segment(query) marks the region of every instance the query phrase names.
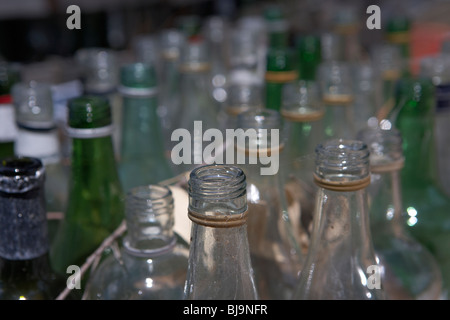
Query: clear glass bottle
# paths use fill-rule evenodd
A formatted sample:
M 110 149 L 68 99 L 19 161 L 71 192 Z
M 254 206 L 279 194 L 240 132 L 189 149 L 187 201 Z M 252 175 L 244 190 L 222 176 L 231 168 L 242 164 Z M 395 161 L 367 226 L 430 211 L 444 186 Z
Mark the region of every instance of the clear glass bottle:
M 55 299 L 60 292 L 65 288 L 65 283 L 52 270 L 49 257 L 49 243 L 47 227 L 47 211 L 45 205 L 45 192 L 44 187 L 45 169 L 41 162 L 38 158 L 18 157 L 4 158 L 0 163 L 0 236 L 2 240 L 0 247 L 0 300 L 48 300 Z
M 247 234 L 247 216 L 246 176 L 242 169 L 235 166 L 223 165 L 207 165 L 196 168 L 191 172 L 189 182 L 189 199 L 188 216 L 192 221 L 191 238 L 187 278 L 185 286 L 185 299 L 194 300 L 254 300 L 258 299 L 254 278 L 254 273 L 251 262 Z
M 290 212 L 290 207 L 295 207 L 291 200 L 296 198 L 285 188 L 282 160 L 285 136 L 283 131 L 281 114 L 277 111 L 265 109 L 258 111 L 249 111 L 239 114 L 237 128 L 241 129 L 248 134 L 248 141 L 245 145 L 237 144 L 236 149 L 237 157 L 242 156 L 246 161 L 239 166 L 245 171 L 247 177 L 248 227 L 248 234 L 252 264 L 255 271 L 255 279 L 260 299 L 283 300 L 290 299 L 303 263 L 303 254 L 299 245 L 298 234 L 295 229 L 295 224 L 292 220 L 297 217 Z
M 122 99 L 122 124 L 121 153 L 119 165 L 120 178 L 125 192 L 134 187 L 151 184 L 156 184 L 173 176 L 172 169 L 166 157 L 163 134 L 157 112 L 158 106 L 158 84 L 155 70 L 152 65 L 140 63 L 131 63 L 121 67 L 121 84 L 118 89 Z
M 369 159 L 369 151 L 366 145 L 360 141 L 352 140 L 332 139 L 318 145 L 316 149 L 316 166 L 314 174 L 314 179 L 318 187 L 311 240 L 305 264 L 300 275 L 300 279 L 294 295 L 294 299 L 307 300 L 348 300 L 385 299 L 385 294 L 381 280 L 382 268 L 378 261 L 374 251 L 370 228 L 366 187 L 370 184 Z
M 66 207 L 68 194 L 68 168 L 62 164 L 62 156 L 57 125 L 54 117 L 54 113 L 51 87 L 47 84 L 33 81 L 27 83 L 23 82 L 17 84 L 13 86 L 12 91 L 13 102 L 15 109 L 15 117 L 18 128 L 14 151 L 16 155 L 39 158 L 44 165 L 46 172 L 45 192 L 46 198 L 46 207 L 49 212 L 63 213 Z
M 8 62 L 4 61 L 0 61 L 0 158 L 14 156 L 14 145 L 17 132 L 15 117 L 14 107 L 12 103 L 11 89 L 15 83 L 20 82 L 20 72 Z
M 381 101 L 377 113 L 377 118 L 380 120 L 385 119 L 391 111 L 395 103 L 395 88 L 397 81 L 402 77 L 403 63 L 400 48 L 392 44 L 386 43 L 375 45 L 372 50 L 371 57 L 373 64 L 377 68 L 376 73 L 380 83 L 380 91 Z
M 197 139 L 202 139 L 202 135 L 195 131 L 195 121 L 201 121 L 202 129 L 204 131 L 211 128 L 220 129 L 218 116 L 219 114 L 219 108 L 211 94 L 211 67 L 208 49 L 206 42 L 202 39 L 190 40 L 183 49 L 179 69 L 181 73 L 180 78 L 180 87 L 181 111 L 179 117 L 178 127 L 187 130 L 190 134 L 192 140 Z M 192 150 L 190 163 L 184 163 L 177 165 L 175 171 L 181 173 L 192 170 L 194 167 L 198 166 L 196 158 L 202 158 L 202 154 L 198 154 L 203 151 L 193 147 Z M 191 144 L 194 146 L 195 142 Z
M 370 222 L 375 251 L 384 270 L 384 279 L 382 279 L 387 298 L 391 300 L 432 300 L 441 298 L 442 282 L 442 275 L 436 260 L 428 250 L 407 232 L 404 220 L 406 215 L 401 202 L 402 196 L 400 176 L 400 172 L 404 164 L 404 160 L 400 132 L 394 128 L 373 127 L 365 129 L 358 134 L 358 138 L 366 143 L 370 152 L 371 183 L 368 189 Z
M 407 213 L 407 228 L 413 237 L 425 246 L 435 257 L 440 265 L 443 278 L 443 297 L 447 299 L 450 287 L 450 215 L 450 198 L 445 193 L 440 185 L 437 170 L 437 156 L 434 133 L 434 126 L 436 106 L 435 101 L 435 87 L 429 78 L 403 78 L 398 82 L 395 107 L 389 116 L 389 120 L 401 133 L 403 141 L 403 147 L 405 163 L 401 172 L 402 204 Z
M 356 131 L 354 109 L 354 93 L 350 67 L 349 63 L 337 61 L 322 62 L 318 71 L 318 81 L 320 88 L 323 103 L 325 107 L 324 123 L 325 129 L 326 139 L 354 139 L 356 135 Z
M 50 252 L 53 266 L 58 273 L 66 274 L 67 266 L 72 265 L 82 266 L 88 256 L 94 252 L 106 237 L 110 235 L 119 225 L 124 218 L 123 195 L 115 160 L 112 139 L 112 128 L 111 109 L 107 99 L 96 96 L 81 96 L 70 100 L 68 104 L 68 124 L 67 131 L 72 140 L 72 156 L 67 209 L 58 229 Z
M 209 48 L 211 68 L 211 82 L 212 96 L 219 106 L 222 107 L 227 99 L 227 94 L 226 89 L 229 66 L 229 28 L 230 30 L 229 22 L 226 18 L 218 15 L 213 15 L 206 18 L 203 22 L 201 34 L 203 35 Z
M 315 166 L 314 162 L 316 146 L 325 139 L 323 120 L 325 112 L 317 82 L 313 81 L 299 80 L 285 85 L 283 89 L 283 101 L 281 114 L 288 128 L 286 145 L 282 159 L 284 168 L 286 187 L 299 205 L 297 212 L 298 218 L 292 218 L 293 224 L 297 224 L 296 230 L 298 231 L 301 246 L 303 251 L 307 250 L 309 240 L 311 223 L 315 204 L 315 195 L 317 191 L 317 187 L 314 182 L 311 174 L 314 170 Z
M 118 250 L 104 259 L 89 276 L 86 299 L 95 300 L 179 300 L 183 298 L 184 286 L 186 279 L 189 252 L 188 245 L 173 231 L 174 219 L 173 215 L 174 201 L 170 188 L 154 185 L 133 187 L 127 194 L 125 204 L 126 225 L 127 229 L 125 234 L 121 238 L 121 243 Z
M 171 134 L 177 127 L 178 121 L 178 117 L 181 111 L 180 96 L 180 77 L 179 66 L 181 55 L 181 51 L 186 42 L 186 38 L 182 32 L 176 29 L 163 29 L 159 35 L 159 41 L 161 53 L 161 71 L 158 83 L 160 88 L 159 99 L 158 115 L 160 119 L 166 150 L 171 150 Z

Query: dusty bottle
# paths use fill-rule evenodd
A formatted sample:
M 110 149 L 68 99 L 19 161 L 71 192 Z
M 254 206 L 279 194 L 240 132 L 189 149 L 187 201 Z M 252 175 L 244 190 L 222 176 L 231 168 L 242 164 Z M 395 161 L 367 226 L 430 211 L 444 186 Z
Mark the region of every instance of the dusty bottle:
M 49 241 L 47 227 L 44 184 L 45 176 L 45 169 L 40 160 L 36 158 L 22 157 L 11 157 L 0 161 L 0 233 L 2 241 L 0 247 L 0 300 L 46 300 L 55 299 L 64 288 L 65 284 L 52 270 L 49 257 Z
M 336 139 L 326 141 L 316 147 L 316 167 L 314 173 L 314 180 L 318 186 L 311 239 L 305 264 L 302 269 L 299 282 L 294 295 L 294 299 L 307 300 L 321 300 L 325 299 L 348 300 L 384 299 L 385 295 L 382 280 L 382 267 L 378 264 L 373 245 L 370 227 L 366 187 L 370 184 L 369 159 L 369 151 L 366 145 L 360 141 Z
M 201 299 L 224 300 L 253 300 L 258 298 L 254 278 L 254 273 L 251 262 L 247 234 L 247 218 L 246 175 L 239 167 L 224 165 L 208 165 L 196 168 L 191 172 L 189 182 L 189 202 L 188 215 L 192 221 L 191 238 L 188 269 L 185 291 L 185 299 L 197 300 Z

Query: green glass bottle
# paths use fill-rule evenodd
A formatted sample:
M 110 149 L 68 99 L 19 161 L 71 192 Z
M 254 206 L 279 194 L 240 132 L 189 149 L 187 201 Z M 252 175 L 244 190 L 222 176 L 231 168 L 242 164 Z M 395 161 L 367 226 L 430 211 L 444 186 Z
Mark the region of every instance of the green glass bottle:
M 322 61 L 321 48 L 321 38 L 318 36 L 310 34 L 306 34 L 308 35 L 298 36 L 296 44 L 298 67 L 298 75 L 299 79 L 308 81 L 312 81 L 316 80 L 316 75 L 318 67 Z
M 441 268 L 443 279 L 443 297 L 448 297 L 450 283 L 450 198 L 442 191 L 437 174 L 437 164 L 434 134 L 434 120 L 436 107 L 435 102 L 435 89 L 430 79 L 426 78 L 402 78 L 397 85 L 396 104 L 390 115 L 389 119 L 402 133 L 405 162 L 404 167 L 401 172 L 402 186 L 402 204 L 407 213 L 406 222 L 408 229 L 415 238 L 429 249 L 436 258 Z
M 15 121 L 14 108 L 12 102 L 11 89 L 14 84 L 20 81 L 20 72 L 10 64 L 0 60 L 0 158 L 14 156 L 14 143 L 17 133 L 17 127 Z
M 121 68 L 121 84 L 119 91 L 122 97 L 123 122 L 122 126 L 121 153 L 119 168 L 120 178 L 125 192 L 134 187 L 151 184 L 156 184 L 173 176 L 171 168 L 165 156 L 164 142 L 159 119 L 157 112 L 158 106 L 158 89 L 155 69 L 150 64 L 136 63 L 125 65 Z
M 296 80 L 298 77 L 297 69 L 295 65 L 294 51 L 290 48 L 269 48 L 267 55 L 267 60 L 265 78 L 265 107 L 269 109 L 280 111 L 282 99 L 282 89 L 284 84 Z
M 65 275 L 68 265 L 82 266 L 88 256 L 94 252 L 104 239 L 108 236 L 117 228 L 124 217 L 123 195 L 115 160 L 112 141 L 111 110 L 109 103 L 105 98 L 94 96 L 82 96 L 70 100 L 68 104 L 68 133 L 72 140 L 72 151 L 71 174 L 69 185 L 69 198 L 64 218 L 60 225 L 51 249 L 52 264 L 57 272 Z
M 276 4 L 271 4 L 265 8 L 264 13 L 264 19 L 266 28 L 267 36 L 268 43 L 267 44 L 269 48 L 286 48 L 289 44 L 289 24 L 286 18 L 285 13 L 283 9 L 280 5 Z
M 0 236 L 2 240 L 0 246 L 0 300 L 44 300 L 55 299 L 60 292 L 64 290 L 65 284 L 52 270 L 49 257 L 49 242 L 47 228 L 44 183 L 46 173 L 41 161 L 37 158 L 19 157 L 4 158 L 0 163 Z

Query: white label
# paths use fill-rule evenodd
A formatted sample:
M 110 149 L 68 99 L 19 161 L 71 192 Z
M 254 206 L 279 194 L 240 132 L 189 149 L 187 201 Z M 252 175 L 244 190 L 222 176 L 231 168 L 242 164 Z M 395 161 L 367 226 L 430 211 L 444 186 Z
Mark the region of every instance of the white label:
M 17 133 L 17 127 L 15 121 L 15 112 L 13 104 L 0 104 L 0 141 L 11 141 L 15 140 Z

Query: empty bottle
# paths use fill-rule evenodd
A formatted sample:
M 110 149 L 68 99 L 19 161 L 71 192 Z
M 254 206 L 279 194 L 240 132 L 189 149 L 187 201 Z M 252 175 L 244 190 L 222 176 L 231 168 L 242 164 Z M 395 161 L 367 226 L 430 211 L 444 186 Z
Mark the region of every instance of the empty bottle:
M 44 183 L 45 179 L 45 169 L 40 160 L 36 158 L 22 157 L 11 157 L 0 161 L 0 235 L 2 240 L 0 247 L 0 300 L 53 300 L 65 287 L 65 282 L 54 273 L 50 265 L 49 250 L 49 238 L 48 238 Z
M 370 183 L 369 158 L 369 151 L 366 145 L 360 141 L 336 139 L 326 141 L 316 147 L 316 167 L 314 173 L 314 180 L 318 186 L 311 239 L 307 257 L 293 299 L 308 300 L 373 300 L 385 298 L 384 287 L 382 281 L 382 267 L 378 262 L 373 246 L 368 211 L 368 205 L 366 188 Z
M 105 258 L 89 277 L 87 299 L 106 300 L 178 300 L 183 298 L 189 251 L 188 246 L 173 230 L 174 219 L 173 218 L 174 201 L 170 188 L 154 185 L 133 187 L 127 194 L 125 204 L 126 225 L 127 229 L 125 235 L 121 236 L 120 248 Z
M 239 167 L 224 165 L 208 165 L 196 168 L 191 172 L 189 180 L 189 202 L 188 215 L 192 221 L 191 238 L 188 269 L 184 297 L 191 300 L 207 299 L 218 300 L 254 300 L 258 298 L 250 256 L 247 234 L 247 214 L 246 175 Z

